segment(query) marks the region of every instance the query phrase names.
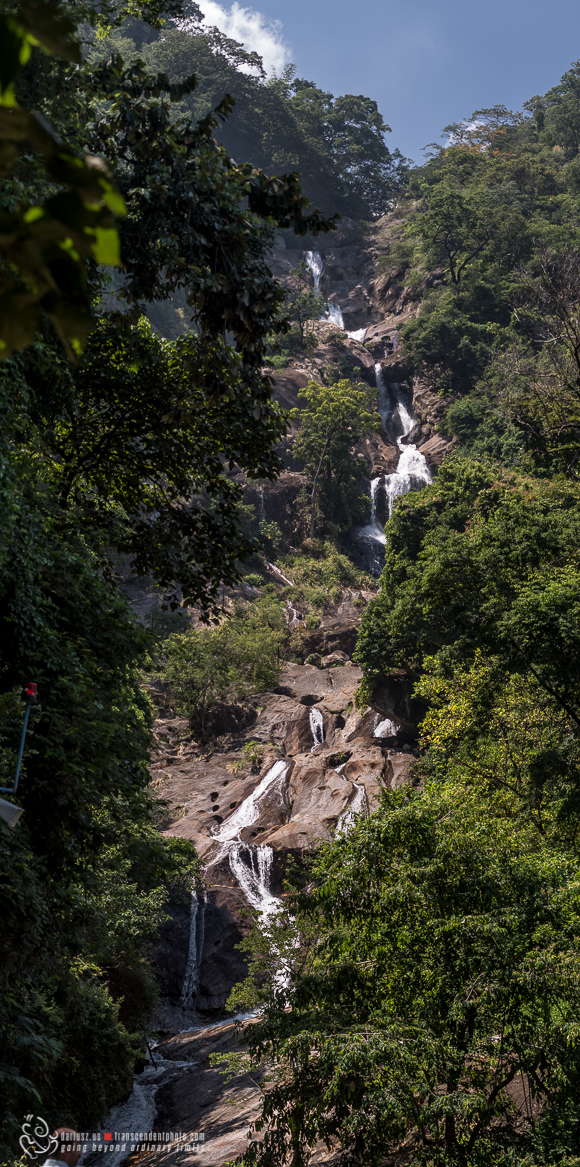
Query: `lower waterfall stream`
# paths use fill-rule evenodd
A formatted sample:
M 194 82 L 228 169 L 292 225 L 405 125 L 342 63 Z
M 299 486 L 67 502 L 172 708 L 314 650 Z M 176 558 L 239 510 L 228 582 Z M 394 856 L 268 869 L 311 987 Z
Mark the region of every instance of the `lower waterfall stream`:
M 356 541 L 364 545 L 369 569 L 375 576 L 381 573 L 385 537 L 383 525 L 377 520 L 377 510 L 380 489 L 384 490 L 388 518 L 390 518 L 397 498 L 415 489 L 419 489 L 433 481 L 425 458 L 413 443 L 405 443 L 404 439 L 413 429 L 415 419 L 406 402 L 408 391 L 406 385 L 397 383 L 385 384 L 381 363 L 377 362 L 375 366 L 375 375 L 378 397 L 378 407 L 384 429 L 389 436 L 396 441 L 399 451 L 399 458 L 396 471 L 373 478 L 370 484 L 370 520 L 368 524 L 355 530 Z

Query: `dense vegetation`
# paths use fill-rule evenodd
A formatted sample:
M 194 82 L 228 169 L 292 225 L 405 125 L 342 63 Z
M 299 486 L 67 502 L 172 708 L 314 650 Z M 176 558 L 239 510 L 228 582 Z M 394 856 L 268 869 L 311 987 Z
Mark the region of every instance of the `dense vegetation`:
M 128 63 L 141 58 L 150 70 L 164 72 L 175 85 L 195 73 L 197 88 L 184 101 L 196 120 L 207 116 L 227 92 L 236 100 L 233 112 L 217 135 L 233 158 L 248 161 L 269 174 L 298 169 L 307 197 L 329 215 L 336 211 L 365 220 L 383 214 L 393 191 L 400 189 L 406 175 L 405 162 L 397 149 L 391 154 L 384 139 L 388 129 L 374 100 L 349 94 L 337 98 L 318 88 L 314 82 L 298 78 L 292 65 L 279 77 L 266 78 L 260 58 L 216 30 L 200 25 L 198 5 L 189 2 L 186 23 L 172 22 L 160 33 L 138 21 L 128 21 L 119 33 L 113 33 L 107 42 L 98 42 L 90 48 L 89 59 L 99 59 L 104 52 L 117 50 Z
M 280 310 L 284 295 L 272 278 L 266 260 L 275 227 L 311 233 L 333 225 L 309 209 L 295 174 L 270 178 L 247 164 L 234 165 L 212 136 L 232 102 L 198 122 L 173 110 L 195 81 L 173 88 L 167 77 L 105 59 L 94 69 L 82 61 L 73 32 L 80 19 L 97 22 L 97 8 L 79 7 L 71 18 L 42 3 L 0 17 L 2 108 L 2 336 L 0 458 L 1 785 L 24 813 L 13 831 L 1 820 L 0 1021 L 3 1149 L 15 1151 L 23 1114 L 40 1112 L 49 1123 L 91 1128 L 129 1091 L 135 1066 L 144 1058 L 146 1025 L 156 994 L 146 950 L 170 896 L 187 896 L 201 869 L 191 844 L 160 838 L 147 785 L 152 712 L 140 681 L 155 648 L 154 635 L 139 624 L 118 584 L 133 571 L 173 607 L 183 599 L 197 603 L 202 616 L 215 612 L 218 584 L 239 579 L 245 558 L 260 545 L 240 528 L 241 487 L 233 481 L 233 470 L 266 480 L 281 466 L 274 447 L 285 425 L 262 370 L 267 342 L 288 327 Z M 179 291 L 195 323 L 179 342 L 164 341 L 150 329 L 143 304 L 165 301 Z M 23 714 L 19 690 L 31 679 L 38 683 L 39 703 L 32 712 L 18 793 L 11 794 Z M 101 24 L 127 13 L 98 6 Z M 159 26 L 159 9 L 145 4 L 140 14 Z M 50 121 L 67 144 L 55 151 Z M 122 274 L 108 269 L 121 258 Z M 108 164 L 93 161 L 103 151 Z
M 282 467 L 275 448 L 287 425 L 264 370 L 293 313 L 302 343 L 321 306 L 299 275 L 288 301 L 267 268 L 275 230 L 307 236 L 332 229 L 334 211 L 371 221 L 394 201 L 399 230 L 382 267 L 394 284 L 422 293 L 422 311 L 402 330 L 400 359 L 446 400 L 442 431 L 457 438 L 456 450 L 427 490 L 399 499 L 389 524 L 381 590 L 364 614 L 357 655 L 364 672 L 361 706 L 393 668 L 403 670 L 425 708 L 415 788 L 385 798 L 380 810 L 319 852 L 268 933 L 257 938 L 252 977 L 234 998 L 264 1007 L 251 1033 L 251 1058 L 273 1074 L 247 1161 L 301 1167 L 321 1138 L 351 1162 L 506 1166 L 577 1163 L 580 1152 L 578 1095 L 580 719 L 579 301 L 580 65 L 518 115 L 496 106 L 448 129 L 452 140 L 412 173 L 385 145 L 386 127 L 375 103 L 361 96 L 332 97 L 292 73 L 266 80 L 256 57 L 200 23 L 197 5 L 79 6 L 66 18 L 54 5 L 25 4 L 0 15 L 1 76 L 0 523 L 0 776 L 11 786 L 22 722 L 21 685 L 38 682 L 17 802 L 24 812 L 14 832 L 0 821 L 0 1011 L 4 1154 L 12 1155 L 24 1112 L 87 1128 L 126 1094 L 143 1053 L 147 1019 L 156 996 L 146 951 L 170 896 L 186 896 L 202 870 L 191 845 L 159 836 L 148 788 L 151 711 L 141 680 L 153 662 L 200 740 L 209 735 L 209 709 L 273 684 L 290 643 L 282 600 L 306 600 L 310 629 L 330 593 L 366 582 L 336 545 L 362 505 L 352 443 L 377 423 L 367 389 L 339 374 L 307 388 L 295 450 L 305 464 L 304 545 L 281 560 L 289 588 L 219 611 L 219 584 L 265 582 L 239 480 L 271 481 Z M 196 604 L 201 622 L 164 637 L 136 621 L 119 583 L 130 570 L 172 607 Z M 276 523 L 259 530 L 268 550 L 282 549 Z M 153 331 L 170 304 L 184 327 Z M 283 959 L 288 979 L 273 975 Z
M 387 278 L 422 298 L 421 312 L 403 328 L 398 359 L 447 404 L 439 429 L 458 443 L 431 486 L 400 498 L 386 527 L 386 553 L 379 594 L 364 611 L 356 656 L 364 671 L 358 699 L 362 709 L 395 668 L 424 709 L 412 788 L 385 796 L 380 810 L 320 850 L 275 923 L 252 942 L 253 976 L 232 995 L 232 1004 L 261 1002 L 264 1015 L 250 1033 L 250 1059 L 271 1075 L 246 1162 L 306 1164 L 321 1139 L 343 1162 L 480 1165 L 576 1163 L 580 1148 L 577 1024 L 580 983 L 578 928 L 580 773 L 580 610 L 578 454 L 580 240 L 578 234 L 579 64 L 548 95 L 533 98 L 519 115 L 497 106 L 447 129 L 451 140 L 410 176 L 409 188 L 397 201 L 393 244 L 381 264 Z M 272 975 L 282 959 L 288 985 Z

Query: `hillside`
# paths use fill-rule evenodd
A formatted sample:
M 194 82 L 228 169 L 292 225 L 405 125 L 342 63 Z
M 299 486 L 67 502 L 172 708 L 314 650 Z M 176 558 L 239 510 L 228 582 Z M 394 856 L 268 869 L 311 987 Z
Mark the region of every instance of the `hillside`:
M 326 93 L 293 71 L 267 79 L 256 56 L 201 23 L 197 5 L 176 0 L 165 14 L 154 1 L 118 7 L 86 5 L 73 19 L 43 3 L 0 14 L 0 32 L 15 51 L 5 57 L 0 298 L 0 618 L 2 630 L 0 861 L 4 909 L 1 926 L 2 1162 L 17 1167 L 27 1115 L 84 1132 L 111 1128 L 109 1160 L 303 1167 L 320 1162 L 418 1167 L 575 1167 L 579 1151 L 577 1019 L 580 1004 L 578 808 L 580 641 L 579 527 L 580 241 L 578 237 L 580 64 L 516 114 L 496 105 L 446 129 L 446 143 L 417 168 L 386 146 L 387 124 L 370 98 Z M 97 1138 L 82 1154 L 85 1167 L 100 1163 Z

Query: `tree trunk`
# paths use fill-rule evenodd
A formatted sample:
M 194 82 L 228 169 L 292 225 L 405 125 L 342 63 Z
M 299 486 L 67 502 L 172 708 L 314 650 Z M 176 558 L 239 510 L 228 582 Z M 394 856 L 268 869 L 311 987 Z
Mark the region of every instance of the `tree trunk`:
M 315 507 L 317 483 L 321 469 L 324 456 L 326 452 L 331 434 L 330 428 L 328 428 L 326 432 L 326 438 L 314 479 L 311 498 L 311 512 L 310 535 L 311 539 L 314 539 L 315 521 Z

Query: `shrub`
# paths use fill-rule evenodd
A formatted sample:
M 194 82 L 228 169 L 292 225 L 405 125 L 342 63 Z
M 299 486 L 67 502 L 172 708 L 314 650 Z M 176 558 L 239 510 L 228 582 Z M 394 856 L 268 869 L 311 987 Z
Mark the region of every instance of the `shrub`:
M 244 577 L 245 582 L 251 586 L 256 587 L 263 587 L 264 583 L 264 578 L 256 572 L 252 572 Z
M 192 729 L 202 741 L 207 739 L 207 713 L 217 702 L 246 700 L 251 693 L 264 691 L 276 684 L 281 668 L 281 649 L 288 636 L 284 607 L 276 598 L 268 595 L 248 604 L 237 602 L 232 613 L 216 628 L 202 627 L 169 638 L 164 645 L 164 659 L 160 662 L 161 676 L 169 683 L 171 700 L 177 712 L 187 716 Z

